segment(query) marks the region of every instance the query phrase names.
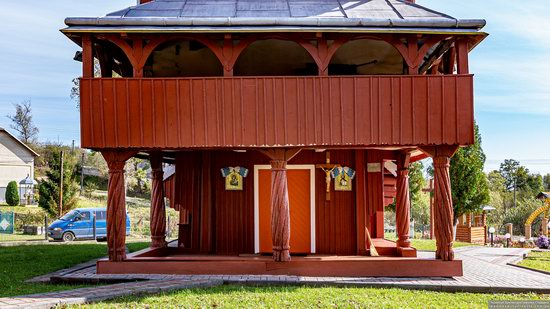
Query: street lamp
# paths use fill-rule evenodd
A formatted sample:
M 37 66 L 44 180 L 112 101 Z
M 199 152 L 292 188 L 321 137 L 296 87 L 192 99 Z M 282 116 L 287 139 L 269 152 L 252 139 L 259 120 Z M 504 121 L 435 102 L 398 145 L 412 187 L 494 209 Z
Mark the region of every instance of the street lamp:
M 522 248 L 524 247 L 526 239 L 524 238 L 526 237 L 521 237 L 519 240 L 520 243 Z
M 494 237 L 495 229 L 494 227 L 490 227 L 489 230 L 490 235 L 491 239 L 491 247 L 495 246 L 494 245 Z
M 27 174 L 27 177 L 19 182 L 20 191 L 20 195 L 22 198 L 23 196 L 25 201 L 25 205 L 29 205 L 31 203 L 33 195 L 34 195 L 33 188 L 35 183 L 33 179 L 31 178 L 29 174 Z
M 510 245 L 510 241 L 511 237 L 510 233 L 506 233 L 504 237 L 506 238 L 506 247 L 508 248 Z

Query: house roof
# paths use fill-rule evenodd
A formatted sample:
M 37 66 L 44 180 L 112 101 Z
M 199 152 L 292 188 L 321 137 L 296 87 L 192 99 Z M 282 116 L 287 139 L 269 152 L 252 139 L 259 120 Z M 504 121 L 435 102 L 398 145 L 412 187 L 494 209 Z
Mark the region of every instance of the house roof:
M 3 132 L 7 134 L 10 137 L 17 142 L 26 149 L 32 154 L 36 157 L 37 157 L 41 156 L 37 153 L 31 148 L 25 144 L 16 137 L 10 133 L 10 132 L 5 129 L 1 127 L 0 128 L 0 133 Z
M 70 27 L 65 30 L 92 30 L 99 27 L 137 29 L 145 27 L 177 30 L 179 28 L 196 28 L 205 27 L 226 28 L 257 29 L 289 27 L 304 28 L 423 28 L 446 29 L 468 29 L 475 32 L 485 26 L 485 20 L 480 19 L 470 20 L 458 19 L 422 6 L 401 0 L 272 0 L 268 1 L 260 0 L 154 0 L 154 1 L 117 11 L 98 18 L 66 18 L 65 23 Z

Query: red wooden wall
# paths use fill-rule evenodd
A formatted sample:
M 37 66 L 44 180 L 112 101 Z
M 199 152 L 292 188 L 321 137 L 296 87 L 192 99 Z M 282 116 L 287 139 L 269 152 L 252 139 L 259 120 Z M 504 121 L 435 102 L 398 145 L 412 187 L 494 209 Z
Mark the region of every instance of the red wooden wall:
M 253 189 L 254 180 L 253 169 L 255 164 L 269 164 L 268 159 L 258 152 L 252 151 L 241 153 L 230 151 L 196 151 L 178 153 L 177 158 L 175 193 L 167 193 L 175 197 L 174 205 L 191 212 L 192 224 L 184 229 L 183 242 L 193 251 L 206 253 L 227 254 L 254 253 L 254 200 Z M 373 177 L 369 182 L 354 180 L 352 192 L 336 192 L 332 183 L 330 202 L 325 199 L 325 174 L 320 170 L 316 170 L 315 178 L 316 184 L 316 242 L 317 254 L 357 254 L 357 243 L 362 241 L 357 228 L 357 207 L 368 207 L 372 209 L 380 209 L 383 205 L 369 205 L 377 202 L 376 198 L 371 201 L 357 202 L 357 192 L 360 188 L 360 182 L 364 185 L 363 190 L 367 191 L 367 185 L 382 188 L 382 183 L 373 183 L 379 178 L 382 182 L 382 177 Z M 243 191 L 226 191 L 220 169 L 228 166 L 242 166 L 249 169 L 249 175 L 244 180 Z M 331 161 L 354 169 L 358 166 L 357 153 L 364 153 L 366 150 L 332 150 Z M 324 163 L 326 154 L 305 150 L 291 160 L 289 164 L 315 164 Z M 371 221 L 375 219 L 375 212 L 363 210 Z M 381 157 L 386 152 L 372 150 Z M 361 155 L 362 160 L 368 156 Z
M 81 128 L 82 146 L 86 148 L 148 148 L 249 147 L 306 145 L 313 146 L 338 146 L 407 145 L 411 146 L 453 144 L 465 145 L 473 143 L 473 75 L 447 75 L 443 76 L 368 76 L 346 77 L 233 77 L 160 79 L 126 78 L 111 79 L 107 78 L 81 79 Z

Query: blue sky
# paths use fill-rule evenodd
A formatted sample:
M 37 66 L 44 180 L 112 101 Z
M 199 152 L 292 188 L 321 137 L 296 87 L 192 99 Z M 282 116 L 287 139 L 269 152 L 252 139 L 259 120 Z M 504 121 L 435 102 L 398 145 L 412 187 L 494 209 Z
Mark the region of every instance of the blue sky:
M 534 172 L 550 173 L 550 79 L 548 75 L 550 71 L 550 25 L 548 0 L 519 1 L 515 0 L 417 0 L 417 3 L 459 18 L 485 18 L 489 25 L 483 30 L 491 34 L 471 55 L 470 62 L 471 70 L 476 76 L 476 116 L 483 138 L 483 146 L 488 158 L 486 170 L 496 169 L 505 158 L 515 158 Z M 81 65 L 71 59 L 79 48 L 58 31 L 64 27 L 63 21 L 66 16 L 99 16 L 135 4 L 135 0 L 58 0 L 52 1 L 26 0 L 3 3 L 0 12 L 0 39 L 0 126 L 9 128 L 9 120 L 4 116 L 13 112 L 13 104 L 28 99 L 32 100 L 35 120 L 40 130 L 40 140 L 61 141 L 69 145 L 74 139 L 79 144 L 79 115 L 74 102 L 69 99 L 72 78 L 81 75 Z

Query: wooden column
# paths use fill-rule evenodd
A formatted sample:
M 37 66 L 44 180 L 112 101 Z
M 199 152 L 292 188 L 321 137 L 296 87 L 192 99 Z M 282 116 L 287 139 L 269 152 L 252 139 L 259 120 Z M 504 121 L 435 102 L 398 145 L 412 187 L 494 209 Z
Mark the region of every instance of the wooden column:
M 290 253 L 290 216 L 287 179 L 286 166 L 288 161 L 298 153 L 301 149 L 271 149 L 262 151 L 265 154 L 270 158 L 271 170 L 271 224 L 273 251 L 273 259 L 277 262 L 286 262 L 291 260 Z
M 460 38 L 462 39 L 457 39 L 456 43 L 457 69 L 457 73 L 460 74 L 469 74 L 469 69 L 468 48 L 468 43 L 467 39 L 464 39 Z
M 357 247 L 357 255 L 367 255 L 366 244 L 366 234 L 365 230 L 366 226 L 366 210 L 367 206 L 366 197 L 366 160 L 365 155 L 366 151 L 361 149 L 362 150 L 355 150 L 355 154 L 356 176 L 356 219 Z
M 151 174 L 152 178 L 151 195 L 150 221 L 151 243 L 151 248 L 159 248 L 166 247 L 166 212 L 164 200 L 164 186 L 163 181 L 164 175 L 162 165 L 162 154 L 159 152 L 150 153 Z
M 124 170 L 125 162 L 136 152 L 108 150 L 101 152 L 107 163 L 109 170 L 109 176 L 106 220 L 107 222 L 107 233 L 108 255 L 110 261 L 121 261 L 126 258 L 125 249 L 126 223 L 125 192 Z
M 93 44 L 90 35 L 83 35 L 82 38 L 82 55 L 83 73 L 83 77 L 86 78 L 90 78 L 94 77 L 94 65 L 93 48 Z
M 434 216 L 436 243 L 437 247 L 436 254 L 436 258 L 446 261 L 454 260 L 454 252 L 452 248 L 453 244 L 453 208 L 451 188 L 449 169 L 450 165 L 450 160 L 458 148 L 457 146 L 435 146 L 432 152 L 434 168 Z
M 483 226 L 484 230 L 484 244 L 487 244 L 487 236 L 488 232 L 487 227 L 487 212 L 483 210 L 481 220 L 481 225 Z
M 450 165 L 450 159 L 459 148 L 455 144 L 448 146 L 442 146 L 422 147 L 421 150 L 428 154 L 433 158 L 434 170 L 434 207 L 433 211 L 434 219 L 434 229 L 436 240 L 436 258 L 446 261 L 454 260 L 454 253 L 452 248 L 453 244 L 453 208 L 451 188 L 449 169 Z
M 407 154 L 399 154 L 397 161 L 397 186 L 396 209 L 396 222 L 398 238 L 397 246 L 407 248 L 411 246 L 409 238 L 410 226 L 410 202 L 409 179 L 409 172 L 410 154 L 406 153 Z

